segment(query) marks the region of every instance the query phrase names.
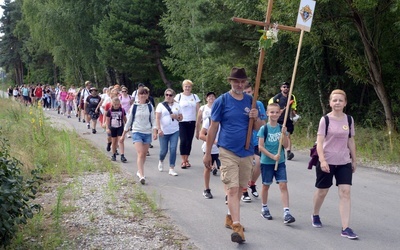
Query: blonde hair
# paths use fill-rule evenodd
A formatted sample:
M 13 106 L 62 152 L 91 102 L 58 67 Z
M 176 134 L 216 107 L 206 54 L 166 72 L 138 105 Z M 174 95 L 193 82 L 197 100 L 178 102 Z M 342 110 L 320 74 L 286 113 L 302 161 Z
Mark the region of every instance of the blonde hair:
M 269 111 L 269 109 L 273 107 L 278 107 L 276 108 L 280 109 L 280 107 L 278 103 L 271 103 L 267 105 L 267 111 Z
M 182 82 L 182 87 L 185 85 L 189 85 L 193 86 L 193 82 L 190 80 L 187 79 Z
M 336 94 L 340 94 L 344 96 L 345 100 L 346 101 L 347 101 L 347 97 L 345 92 L 343 90 L 339 89 L 336 89 L 332 91 L 330 95 L 329 100 L 331 100 L 333 95 Z

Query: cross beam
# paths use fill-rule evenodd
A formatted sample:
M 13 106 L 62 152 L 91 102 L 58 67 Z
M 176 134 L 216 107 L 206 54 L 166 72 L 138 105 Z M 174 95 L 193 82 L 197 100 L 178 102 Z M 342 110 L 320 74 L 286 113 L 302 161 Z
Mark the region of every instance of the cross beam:
M 268 30 L 270 26 L 270 21 L 272 10 L 273 4 L 273 0 L 268 0 L 267 10 L 266 15 L 265 22 L 262 22 L 248 19 L 233 17 L 232 20 L 236 22 L 264 27 L 264 30 Z M 256 102 L 258 98 L 258 94 L 260 85 L 261 77 L 265 55 L 265 49 L 261 47 L 260 54 L 258 64 L 256 80 L 254 90 L 254 94 L 252 102 L 252 108 L 256 108 Z M 254 122 L 254 118 L 249 119 L 249 123 L 245 147 L 247 151 L 249 149 L 250 141 L 252 134 Z M 302 30 L 297 28 L 283 25 L 278 25 L 278 29 L 286 30 L 294 32 L 299 32 Z

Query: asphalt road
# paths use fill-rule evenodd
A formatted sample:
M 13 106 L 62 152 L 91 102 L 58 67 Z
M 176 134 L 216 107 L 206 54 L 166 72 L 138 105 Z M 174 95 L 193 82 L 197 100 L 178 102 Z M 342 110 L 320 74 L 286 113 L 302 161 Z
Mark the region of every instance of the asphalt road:
M 400 175 L 387 173 L 382 171 L 363 167 L 359 167 L 354 175 L 352 193 L 352 213 L 350 225 L 359 236 L 359 240 L 350 240 L 340 236 L 340 220 L 338 208 L 338 196 L 336 187 L 332 187 L 321 210 L 322 228 L 315 228 L 311 226 L 312 201 L 315 175 L 314 171 L 307 170 L 307 164 L 309 159 L 308 152 L 295 152 L 295 158 L 287 163 L 288 181 L 291 214 L 296 218 L 296 222 L 290 225 L 284 225 L 282 217 L 283 213 L 278 185 L 271 185 L 268 205 L 274 218 L 271 222 L 260 216 L 261 203 L 260 199 L 252 197 L 252 203 L 241 203 L 241 222 L 245 227 L 246 243 L 239 245 L 230 241 L 231 230 L 224 228 L 224 221 L 227 210 L 224 200 L 223 186 L 218 176 L 211 176 L 211 188 L 214 199 L 207 200 L 203 198 L 202 193 L 204 187 L 201 142 L 194 139 L 190 160 L 192 167 L 188 169 L 180 169 L 180 155 L 177 156 L 177 165 L 176 170 L 180 176 L 175 177 L 169 176 L 167 171 L 159 172 L 157 168 L 158 163 L 159 141 L 153 142 L 154 148 L 150 149 L 151 156 L 147 157 L 145 166 L 146 184 L 143 188 L 159 205 L 172 220 L 191 241 L 201 249 L 357 249 L 400 249 L 400 231 L 397 226 L 400 225 L 400 217 L 397 213 L 400 205 Z M 98 129 L 98 133 L 94 135 L 86 128 L 86 124 L 78 123 L 77 118 L 68 119 L 64 116 L 57 115 L 55 111 L 44 111 L 59 125 L 74 128 L 81 136 L 91 141 L 108 155 L 105 148 L 106 144 L 106 136 L 102 129 Z M 116 162 L 128 174 L 135 176 L 136 170 L 136 155 L 131 139 L 125 140 L 127 163 Z M 257 184 L 259 188 L 261 183 L 259 178 Z

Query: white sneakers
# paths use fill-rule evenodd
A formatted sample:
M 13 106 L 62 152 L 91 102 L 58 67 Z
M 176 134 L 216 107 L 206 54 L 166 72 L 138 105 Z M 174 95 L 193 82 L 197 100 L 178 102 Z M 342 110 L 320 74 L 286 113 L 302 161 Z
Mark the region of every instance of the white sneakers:
M 158 168 L 158 169 L 161 173 L 163 170 L 163 162 L 161 161 L 159 161 Z
M 169 171 L 169 175 L 174 176 L 178 176 L 178 175 L 175 171 L 174 169 L 170 169 Z

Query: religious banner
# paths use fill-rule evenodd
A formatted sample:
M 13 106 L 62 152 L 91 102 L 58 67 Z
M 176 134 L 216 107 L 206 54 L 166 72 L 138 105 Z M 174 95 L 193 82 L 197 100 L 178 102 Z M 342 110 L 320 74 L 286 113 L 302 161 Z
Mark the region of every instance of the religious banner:
M 298 28 L 305 31 L 310 32 L 312 21 L 314 15 L 314 11 L 316 2 L 313 0 L 302 0 L 300 4 L 300 5 L 297 18 L 296 28 Z

